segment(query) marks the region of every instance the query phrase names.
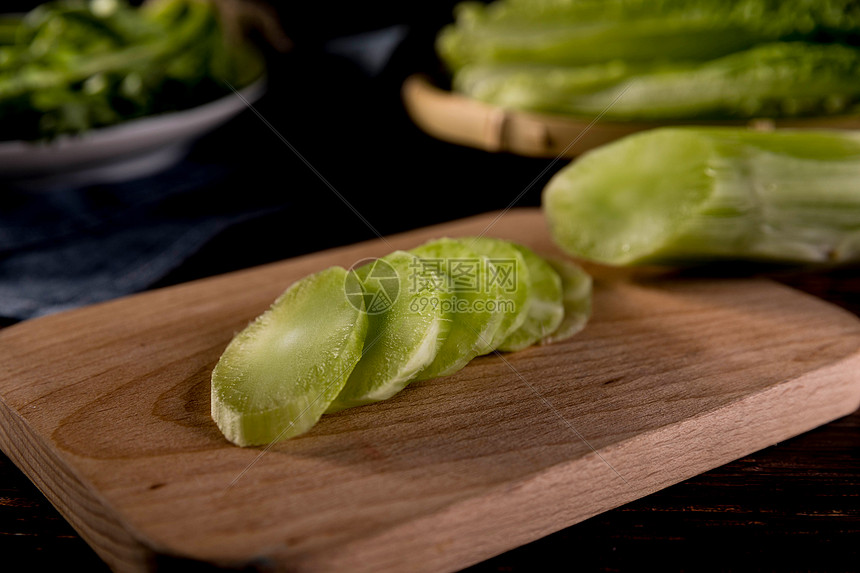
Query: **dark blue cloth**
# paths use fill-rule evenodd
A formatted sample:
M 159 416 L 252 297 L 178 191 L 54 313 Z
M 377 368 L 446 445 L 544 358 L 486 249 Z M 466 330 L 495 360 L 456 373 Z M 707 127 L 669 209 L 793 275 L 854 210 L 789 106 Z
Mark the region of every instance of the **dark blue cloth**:
M 39 191 L 7 189 L 0 195 L 0 316 L 17 319 L 26 319 L 108 299 L 143 290 L 163 277 L 223 230 L 237 223 L 271 211 L 274 207 L 246 203 L 240 194 L 229 201 L 212 201 L 213 185 L 228 175 L 228 167 L 185 161 L 161 174 L 131 182 L 74 189 L 55 189 Z

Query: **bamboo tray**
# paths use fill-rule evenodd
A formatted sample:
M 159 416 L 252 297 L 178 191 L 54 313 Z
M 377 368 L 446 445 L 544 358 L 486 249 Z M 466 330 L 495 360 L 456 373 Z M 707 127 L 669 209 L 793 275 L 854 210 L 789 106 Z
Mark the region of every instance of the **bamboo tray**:
M 438 87 L 425 75 L 416 74 L 407 78 L 402 89 L 402 96 L 407 112 L 416 125 L 430 135 L 444 141 L 494 152 L 503 152 L 532 157 L 575 157 L 588 150 L 636 132 L 668 125 L 694 125 L 749 126 L 755 129 L 793 128 L 860 129 L 860 116 L 841 116 L 777 120 L 759 119 L 743 121 L 631 122 L 598 121 L 589 127 L 595 118 L 563 116 L 510 110 L 482 102 Z

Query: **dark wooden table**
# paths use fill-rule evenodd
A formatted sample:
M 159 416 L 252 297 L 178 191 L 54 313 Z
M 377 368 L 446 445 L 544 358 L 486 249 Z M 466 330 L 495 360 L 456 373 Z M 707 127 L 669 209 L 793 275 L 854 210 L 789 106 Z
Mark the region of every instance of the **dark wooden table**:
M 666 489 L 474 566 L 470 572 L 554 570 L 701 571 L 749 570 L 780 571 L 860 571 L 860 410 L 849 416 Z M 94 572 L 108 569 L 34 486 L 5 456 L 0 455 L 0 570 L 60 570 L 67 567 Z M 834 302 L 860 315 L 860 271 L 856 268 L 824 273 L 779 276 L 778 280 Z

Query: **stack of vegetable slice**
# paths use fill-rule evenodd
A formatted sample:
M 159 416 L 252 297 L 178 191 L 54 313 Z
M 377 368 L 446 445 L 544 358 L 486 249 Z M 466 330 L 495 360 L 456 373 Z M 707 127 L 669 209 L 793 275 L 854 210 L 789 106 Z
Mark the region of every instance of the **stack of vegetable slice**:
M 387 399 L 403 389 L 409 382 L 454 374 L 476 356 L 499 350 L 512 352 L 534 344 L 565 339 L 582 329 L 590 314 L 591 279 L 581 268 L 567 261 L 547 261 L 523 246 L 498 239 L 475 238 L 434 240 L 409 252 L 398 251 L 349 271 L 336 266 L 296 282 L 271 307 L 231 341 L 212 373 L 211 415 L 227 439 L 238 445 L 259 445 L 298 435 L 311 428 L 322 414 Z
M 855 47 L 860 39 L 860 4 L 851 0 L 499 0 L 487 6 L 470 1 L 457 5 L 456 22 L 439 33 L 437 51 L 453 73 L 453 89 L 480 100 L 513 109 L 591 116 L 606 111 L 606 119 L 629 120 L 714 119 L 823 115 L 849 112 L 860 99 L 860 51 Z

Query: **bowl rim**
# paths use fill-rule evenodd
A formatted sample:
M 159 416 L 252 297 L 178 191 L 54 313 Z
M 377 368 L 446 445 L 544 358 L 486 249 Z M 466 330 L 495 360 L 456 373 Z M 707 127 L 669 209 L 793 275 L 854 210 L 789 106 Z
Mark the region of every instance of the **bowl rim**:
M 126 136 L 130 133 L 145 131 L 156 131 L 179 120 L 190 120 L 228 112 L 233 109 L 240 109 L 248 103 L 253 103 L 261 97 L 265 90 L 268 78 L 263 74 L 245 87 L 204 103 L 188 108 L 147 115 L 127 120 L 111 125 L 87 130 L 77 134 L 62 134 L 53 139 L 27 140 L 0 140 L 0 158 L 20 153 L 47 152 L 56 152 L 88 144 L 108 143 L 113 140 Z

